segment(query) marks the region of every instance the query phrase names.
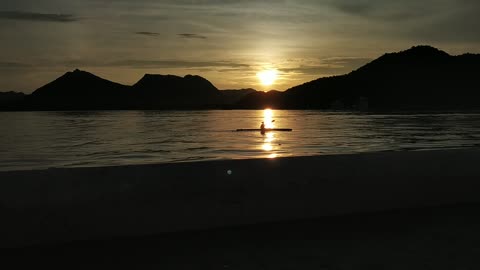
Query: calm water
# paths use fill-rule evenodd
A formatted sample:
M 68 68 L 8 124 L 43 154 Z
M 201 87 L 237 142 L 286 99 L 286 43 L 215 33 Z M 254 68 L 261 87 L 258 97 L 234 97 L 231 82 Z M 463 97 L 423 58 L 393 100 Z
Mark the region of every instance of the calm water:
M 0 170 L 34 169 L 56 167 L 94 166 L 175 162 L 199 160 L 260 158 L 269 158 L 324 154 L 437 149 L 478 147 L 480 143 L 480 114 L 443 114 L 377 115 L 338 113 L 327 113 L 314 111 L 135 111 L 79 112 L 0 112 Z M 257 128 L 262 120 L 269 124 L 274 119 L 274 127 L 285 128 L 293 128 L 294 132 L 274 132 L 262 135 L 258 132 L 231 132 L 238 128 Z

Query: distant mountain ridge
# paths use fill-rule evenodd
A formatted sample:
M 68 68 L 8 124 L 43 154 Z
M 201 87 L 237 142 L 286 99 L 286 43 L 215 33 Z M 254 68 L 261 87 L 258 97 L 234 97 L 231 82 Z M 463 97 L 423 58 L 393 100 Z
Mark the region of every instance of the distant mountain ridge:
M 445 52 L 430 46 L 416 46 L 404 51 L 386 54 L 347 74 L 321 78 L 293 87 L 283 92 L 276 91 L 262 92 L 251 89 L 229 90 L 219 90 L 207 79 L 194 75 L 179 76 L 169 75 L 146 74 L 134 85 L 128 86 L 109 81 L 87 72 L 79 70 L 67 73 L 24 97 L 17 97 L 15 103 L 2 102 L 0 97 L 0 108 L 17 110 L 80 110 L 103 109 L 259 109 L 267 108 L 290 109 L 389 110 L 410 110 L 479 109 L 480 83 L 476 72 L 480 69 L 480 54 L 464 54 L 457 56 L 452 56 Z
M 204 78 L 196 75 L 187 75 L 183 77 L 172 75 L 146 74 L 136 83 L 131 86 L 124 85 L 106 80 L 88 72 L 76 69 L 35 90 L 31 95 L 26 96 L 23 108 L 37 110 L 79 110 L 110 109 L 193 109 L 216 108 L 233 104 L 247 93 L 243 90 L 229 90 L 228 93 L 218 90 L 211 82 Z
M 35 109 L 50 109 L 59 110 L 82 109 L 114 109 L 125 104 L 128 97 L 129 86 L 127 86 L 104 79 L 88 72 L 77 69 L 71 72 L 68 72 L 55 80 L 35 90 L 27 99 L 27 107 Z
M 15 104 L 19 102 L 23 101 L 26 95 L 23 93 L 11 91 L 7 92 L 0 92 L 0 106 L 3 105 Z
M 231 89 L 221 90 L 221 95 L 222 93 L 224 103 L 228 105 L 232 105 L 237 103 L 241 100 L 246 96 L 253 93 L 257 92 L 257 90 L 250 88 L 246 88 L 248 89 L 243 89 L 233 90 Z
M 135 98 L 137 102 L 136 106 L 140 108 L 154 108 L 159 106 L 166 107 L 183 107 L 187 108 L 190 106 L 211 106 L 221 103 L 221 95 L 218 89 L 210 82 L 204 78 L 196 75 L 187 75 L 183 77 L 172 75 L 167 75 L 147 74 L 131 87 Z
M 119 89 L 127 90 L 127 86 L 101 78 L 91 73 L 77 69 L 73 71 L 65 73 L 64 75 L 49 83 L 39 88 L 32 93 L 32 96 L 37 97 L 49 97 L 54 98 L 72 96 L 76 98 L 93 95 L 97 96 L 100 95 L 105 95 L 116 94 Z
M 198 96 L 215 94 L 219 91 L 213 84 L 204 78 L 194 75 L 187 75 L 183 77 L 172 75 L 167 75 L 147 74 L 132 86 L 136 91 L 146 94 L 156 95 L 179 96 L 183 96 L 187 94 L 198 95 Z
M 277 101 L 273 106 L 286 108 L 343 109 L 357 109 L 365 106 L 373 110 L 436 109 L 463 109 L 478 108 L 479 104 L 475 101 L 480 97 L 479 86 L 480 81 L 475 74 L 480 67 L 480 55 L 470 54 L 465 54 L 458 56 L 451 56 L 445 52 L 429 46 L 415 46 L 408 50 L 396 53 L 388 53 L 348 74 L 318 79 L 286 90 L 282 99 Z

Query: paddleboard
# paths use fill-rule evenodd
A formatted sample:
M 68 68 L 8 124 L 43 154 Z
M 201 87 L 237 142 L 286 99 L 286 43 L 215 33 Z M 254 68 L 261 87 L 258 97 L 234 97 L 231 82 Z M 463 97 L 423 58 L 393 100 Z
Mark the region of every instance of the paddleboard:
M 288 132 L 293 131 L 293 129 L 283 128 L 267 128 L 266 127 L 265 132 L 278 131 L 283 131 Z M 260 129 L 236 129 L 237 132 L 245 132 L 252 131 L 259 132 L 262 130 Z

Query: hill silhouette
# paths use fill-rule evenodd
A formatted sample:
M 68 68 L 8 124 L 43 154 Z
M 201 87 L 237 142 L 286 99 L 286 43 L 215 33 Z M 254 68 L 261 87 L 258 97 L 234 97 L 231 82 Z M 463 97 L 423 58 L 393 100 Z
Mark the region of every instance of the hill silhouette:
M 38 110 L 75 110 L 104 109 L 198 109 L 229 108 L 228 105 L 236 102 L 249 93 L 257 91 L 253 89 L 229 90 L 220 91 L 209 81 L 202 77 L 194 75 L 187 75 L 183 77 L 172 75 L 146 74 L 134 85 L 128 86 L 106 80 L 88 72 L 76 69 L 41 87 L 28 96 L 22 106 L 16 106 L 17 109 Z
M 219 90 L 208 80 L 199 76 L 191 75 L 184 76 L 147 74 L 132 86 L 128 86 L 109 81 L 87 72 L 78 70 L 67 73 L 24 97 L 17 96 L 12 100 L 4 97 L 0 104 L 0 108 L 8 110 L 78 110 L 101 109 L 213 109 L 217 108 L 254 109 L 274 108 L 283 109 L 332 109 L 355 110 L 445 110 L 478 109 L 480 105 L 477 101 L 480 97 L 480 81 L 476 74 L 480 67 L 480 55 L 470 54 L 452 56 L 445 52 L 430 46 L 416 46 L 404 51 L 385 54 L 360 68 L 344 75 L 320 78 L 291 88 L 283 92 L 276 91 L 260 92 L 253 89 L 227 90 Z
M 229 105 L 236 104 L 246 96 L 250 94 L 258 92 L 257 91 L 257 90 L 250 88 L 246 88 L 248 89 L 237 89 L 239 90 L 231 89 L 221 90 L 222 98 L 224 104 Z
M 211 82 L 199 76 L 189 75 L 182 77 L 171 75 L 162 75 L 146 74 L 142 79 L 132 86 L 134 107 L 139 108 L 199 108 L 213 106 L 221 103 L 221 93 Z
M 286 103 L 284 98 L 285 94 L 282 92 L 273 90 L 266 92 L 257 92 L 251 93 L 247 95 L 234 105 L 240 108 L 247 109 L 270 108 L 283 108 Z
M 130 87 L 109 81 L 87 72 L 76 69 L 72 72 L 67 72 L 64 75 L 34 91 L 27 99 L 27 107 L 34 109 L 59 110 L 86 109 L 115 109 L 125 107 L 128 99 Z
M 24 93 L 18 92 L 10 91 L 8 92 L 0 92 L 0 109 L 3 108 L 6 110 L 14 109 L 22 105 L 25 99 L 26 95 Z
M 8 92 L 0 92 L 0 103 L 9 103 L 9 102 L 22 100 L 26 95 L 24 93 L 18 92 L 10 91 Z
M 480 107 L 477 101 L 480 96 L 479 87 L 479 81 L 474 72 L 480 68 L 480 55 L 468 54 L 457 56 L 451 56 L 445 52 L 429 46 L 417 46 L 402 52 L 386 54 L 349 74 L 318 79 L 289 89 L 280 96 L 272 96 L 260 104 L 249 96 L 239 102 L 239 107 L 260 108 L 266 106 L 275 108 L 294 109 L 344 109 L 397 110 L 425 110 L 448 109 L 471 109 Z

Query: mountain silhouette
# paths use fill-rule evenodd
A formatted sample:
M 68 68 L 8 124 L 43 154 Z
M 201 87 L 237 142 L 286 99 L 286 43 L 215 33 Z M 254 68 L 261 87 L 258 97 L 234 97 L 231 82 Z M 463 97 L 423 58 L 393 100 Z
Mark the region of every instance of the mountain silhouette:
M 238 103 L 239 107 L 260 108 L 267 106 L 275 108 L 294 109 L 336 109 L 405 110 L 469 109 L 478 108 L 479 88 L 479 82 L 474 72 L 480 68 L 480 55 L 468 54 L 453 56 L 430 46 L 417 46 L 402 52 L 386 54 L 349 74 L 322 78 L 291 88 L 284 92 L 281 97 L 273 96 L 260 104 L 249 96 Z
M 21 106 L 25 99 L 26 95 L 24 93 L 18 92 L 10 91 L 8 92 L 0 92 L 0 109 L 2 108 L 6 110 L 11 110 Z
M 237 107 L 247 109 L 270 108 L 282 108 L 284 101 L 284 93 L 276 90 L 272 90 L 267 92 L 256 92 L 249 94 L 240 100 L 236 105 Z
M 75 71 L 65 73 L 64 75 L 34 91 L 28 98 L 28 106 L 35 109 L 91 109 L 107 109 L 120 108 L 125 105 L 129 92 L 129 87 L 124 85 L 109 81 L 87 72 L 76 69 Z
M 194 75 L 188 75 L 182 77 L 171 75 L 164 75 L 146 74 L 142 79 L 132 86 L 134 106 L 138 108 L 198 108 L 215 105 L 221 103 L 221 92 L 210 82 L 202 77 Z
M 479 108 L 480 84 L 476 74 L 480 67 L 480 54 L 467 54 L 452 56 L 445 52 L 430 46 L 416 46 L 404 51 L 385 54 L 369 63 L 345 75 L 320 78 L 291 88 L 283 92 L 276 91 L 260 92 L 253 89 L 227 90 L 219 90 L 207 79 L 194 75 L 184 76 L 147 74 L 132 86 L 128 86 L 109 81 L 87 72 L 78 70 L 67 73 L 24 97 L 8 94 L 0 95 L 0 108 L 4 110 L 78 110 L 101 109 L 214 109 L 218 108 L 253 109 L 275 108 L 280 109 L 327 109 L 392 111 L 397 110 L 466 110 Z
M 20 92 L 8 91 L 10 92 L 0 92 L 0 103 L 7 103 L 9 102 L 22 100 L 25 96 L 25 94 Z
M 250 94 L 258 92 L 257 91 L 257 90 L 250 88 L 246 88 L 248 89 L 240 89 L 234 90 L 236 89 L 231 89 L 221 90 L 223 104 L 230 105 L 238 103 L 241 100 L 246 96 Z

